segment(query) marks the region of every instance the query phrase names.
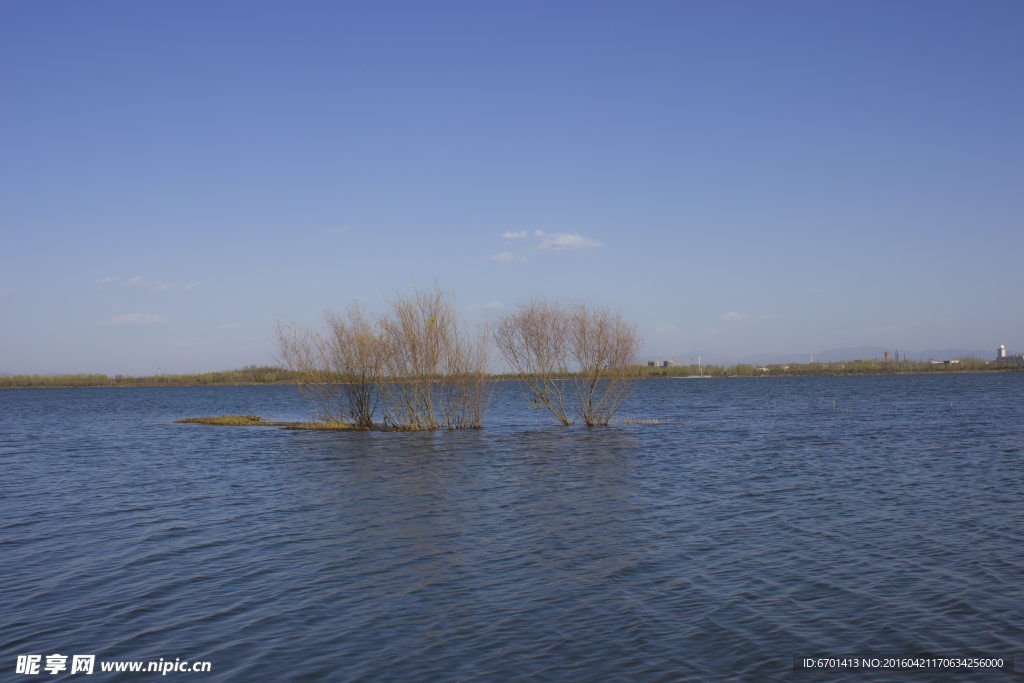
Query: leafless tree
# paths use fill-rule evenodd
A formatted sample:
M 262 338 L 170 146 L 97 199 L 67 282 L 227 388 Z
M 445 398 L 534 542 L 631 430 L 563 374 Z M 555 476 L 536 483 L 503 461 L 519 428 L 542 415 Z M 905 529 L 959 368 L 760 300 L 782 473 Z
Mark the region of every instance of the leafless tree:
M 433 293 L 416 289 L 412 296 L 397 294 L 390 302 L 391 312 L 378 318 L 382 333 L 382 363 L 385 375 L 381 385 L 386 424 L 397 428 L 418 429 L 437 429 L 440 425 L 436 408 L 435 385 L 442 378 L 440 373 L 444 350 L 444 342 L 452 322 L 445 292 L 435 287 Z
M 441 396 L 441 409 L 444 426 L 451 429 L 480 428 L 489 404 L 493 388 L 493 381 L 488 374 L 490 366 L 490 346 L 487 326 L 478 327 L 475 334 L 470 333 L 468 325 L 464 324 L 453 327 L 447 340 L 444 362 L 444 381 Z
M 436 285 L 431 289 L 415 289 L 412 295 L 398 293 L 389 302 L 391 311 L 379 318 L 383 375 L 380 386 L 386 425 L 402 429 L 459 429 L 481 426 L 490 396 L 491 381 L 487 376 L 489 361 L 486 334 L 471 335 L 466 324 L 458 320 L 454 295 Z
M 329 332 L 323 342 L 326 347 L 324 355 L 332 371 L 342 382 L 348 416 L 357 427 L 371 427 L 380 398 L 378 387 L 381 374 L 381 341 L 379 333 L 358 303 L 354 302 L 343 317 L 329 310 L 325 315 Z
M 568 338 L 570 320 L 559 300 L 550 301 L 538 295 L 500 318 L 494 329 L 494 340 L 499 351 L 518 377 L 521 390 L 530 392 L 535 407 L 544 407 L 550 410 L 561 423 L 567 426 L 574 423 L 576 417 L 570 418 L 566 409 L 567 391 L 565 378 L 568 374 Z
M 589 426 L 606 425 L 628 395 L 635 377 L 636 354 L 640 346 L 635 325 L 623 320 L 619 313 L 578 302 L 567 305 L 537 296 L 502 317 L 494 328 L 494 340 L 503 357 L 517 375 L 524 393 L 530 392 L 534 406 L 548 408 L 563 425 L 571 425 L 580 417 Z M 569 402 L 575 415 L 570 417 Z
M 607 425 L 629 393 L 636 378 L 636 357 L 641 344 L 635 324 L 623 320 L 618 312 L 612 312 L 610 308 L 597 308 L 578 302 L 570 308 L 569 341 L 570 352 L 578 367 L 578 371 L 573 380 L 573 393 L 577 413 L 588 426 Z
M 277 330 L 277 360 L 292 372 L 300 392 L 313 404 L 312 422 L 334 424 L 347 423 L 346 402 L 338 379 L 331 370 L 325 351 L 325 345 L 322 337 L 310 329 L 301 327 L 293 323 L 282 324 L 278 321 Z
M 372 427 L 374 413 L 380 401 L 378 387 L 381 371 L 380 336 L 357 303 L 352 303 L 344 317 L 329 310 L 325 313 L 326 331 L 322 334 L 294 324 L 277 324 L 277 344 L 279 361 L 295 374 L 300 392 L 313 403 L 314 409 L 312 418 L 314 422 L 335 424 L 349 423 L 362 428 Z

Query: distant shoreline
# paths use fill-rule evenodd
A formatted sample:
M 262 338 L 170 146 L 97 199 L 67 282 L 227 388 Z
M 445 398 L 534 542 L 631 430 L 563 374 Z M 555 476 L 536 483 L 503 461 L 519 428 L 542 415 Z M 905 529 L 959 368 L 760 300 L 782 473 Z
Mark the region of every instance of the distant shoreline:
M 166 380 L 150 377 L 111 379 L 104 376 L 73 375 L 53 376 L 38 376 L 15 375 L 0 378 L 0 389 L 95 388 L 211 387 L 226 386 L 280 386 L 298 384 L 294 379 L 235 380 L 216 381 L 210 380 L 190 380 L 185 376 L 167 376 Z M 1023 366 L 950 369 L 947 365 L 941 368 L 917 369 L 874 368 L 870 369 L 824 369 L 781 368 L 775 369 L 738 372 L 729 372 L 733 367 L 723 369 L 719 366 L 704 366 L 703 378 L 716 379 L 749 378 L 820 377 L 844 377 L 890 375 L 939 375 L 996 374 L 1024 372 Z M 674 367 L 662 368 L 651 368 L 643 367 L 634 379 L 641 380 L 684 379 L 701 377 L 698 372 L 689 373 L 687 368 Z M 490 376 L 490 381 L 501 382 L 518 381 L 516 377 L 502 374 Z

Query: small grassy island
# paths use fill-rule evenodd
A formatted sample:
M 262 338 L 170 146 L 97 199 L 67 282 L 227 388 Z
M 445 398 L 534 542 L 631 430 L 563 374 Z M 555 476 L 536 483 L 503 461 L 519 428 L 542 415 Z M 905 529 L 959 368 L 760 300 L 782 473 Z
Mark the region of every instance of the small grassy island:
M 329 430 L 333 431 L 361 429 L 353 425 L 341 423 L 316 423 L 267 421 L 257 415 L 223 415 L 223 416 L 183 418 L 174 422 L 179 423 L 198 424 L 215 426 L 274 427 L 293 430 Z

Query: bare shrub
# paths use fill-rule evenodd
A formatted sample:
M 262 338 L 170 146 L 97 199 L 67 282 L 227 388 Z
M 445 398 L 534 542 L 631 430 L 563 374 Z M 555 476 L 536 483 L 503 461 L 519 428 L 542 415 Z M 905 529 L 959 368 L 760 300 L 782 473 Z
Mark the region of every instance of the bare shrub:
M 634 324 L 623 320 L 618 312 L 612 312 L 610 308 L 597 308 L 582 303 L 572 306 L 569 316 L 569 350 L 579 369 L 573 381 L 573 393 L 577 413 L 588 426 L 607 425 L 629 393 L 636 378 L 636 357 L 641 344 Z
M 607 425 L 628 394 L 635 378 L 636 355 L 640 346 L 635 325 L 624 320 L 609 308 L 597 308 L 584 303 L 563 304 L 536 296 L 528 302 L 502 317 L 495 328 L 494 339 L 498 349 L 517 375 L 524 394 L 529 390 L 534 406 L 548 408 L 563 425 L 571 425 L 580 417 L 588 426 Z M 575 416 L 570 419 L 566 404 L 571 401 Z
M 342 423 L 347 421 L 346 403 L 338 379 L 330 369 L 323 338 L 309 328 L 303 328 L 293 323 L 283 324 L 279 322 L 277 326 L 277 359 L 292 372 L 299 390 L 313 405 L 312 421 L 316 423 Z
M 444 347 L 443 340 L 451 323 L 443 291 L 423 292 L 417 289 L 412 296 L 397 294 L 390 302 L 392 312 L 379 318 L 382 335 L 382 364 L 384 371 L 381 386 L 386 425 L 410 429 L 437 429 L 440 425 L 435 407 L 435 380 L 439 379 L 439 373 Z
M 454 295 L 436 285 L 431 289 L 415 289 L 412 294 L 397 293 L 389 302 L 389 312 L 371 319 L 356 302 L 342 316 L 331 311 L 325 312 L 326 330 L 323 334 L 292 324 L 277 324 L 278 360 L 293 373 L 301 393 L 313 403 L 313 422 L 321 424 L 349 424 L 364 428 L 372 427 L 375 413 L 381 407 L 385 427 L 414 430 L 446 428 L 460 429 L 481 427 L 494 384 L 488 374 L 490 362 L 489 334 L 485 326 L 472 333 L 468 325 L 458 320 Z
M 441 395 L 441 408 L 443 425 L 449 429 L 478 428 L 482 426 L 484 415 L 489 405 L 494 383 L 489 377 L 490 359 L 489 331 L 486 326 L 480 326 L 474 335 L 470 333 L 467 325 L 453 325 L 447 340 L 444 362 L 444 380 Z
M 325 356 L 335 376 L 342 382 L 347 415 L 357 427 L 369 427 L 373 425 L 373 417 L 380 400 L 378 386 L 381 373 L 381 342 L 379 333 L 355 301 L 349 308 L 345 318 L 329 310 L 325 315 L 328 327 Z
M 326 330 L 324 334 L 292 324 L 277 324 L 277 344 L 279 361 L 294 373 L 300 392 L 312 402 L 314 408 L 312 418 L 314 423 L 329 424 L 350 423 L 363 428 L 372 427 L 374 413 L 380 401 L 378 387 L 381 371 L 379 334 L 357 303 L 352 303 L 344 317 L 329 310 L 325 314 Z
M 567 426 L 574 423 L 575 418 L 570 418 L 566 409 L 567 389 L 565 379 L 568 373 L 568 339 L 570 318 L 558 300 L 551 301 L 536 295 L 528 303 L 519 305 L 515 311 L 506 314 L 496 324 L 493 335 L 497 348 L 518 377 L 521 390 L 530 392 L 534 406 L 548 408 L 562 424 Z
M 486 333 L 471 335 L 457 317 L 454 295 L 435 285 L 432 290 L 415 289 L 412 295 L 399 293 L 389 301 L 391 312 L 380 317 L 382 376 L 380 386 L 386 425 L 402 429 L 457 429 L 481 426 L 490 394 L 491 381 L 486 376 L 489 358 Z

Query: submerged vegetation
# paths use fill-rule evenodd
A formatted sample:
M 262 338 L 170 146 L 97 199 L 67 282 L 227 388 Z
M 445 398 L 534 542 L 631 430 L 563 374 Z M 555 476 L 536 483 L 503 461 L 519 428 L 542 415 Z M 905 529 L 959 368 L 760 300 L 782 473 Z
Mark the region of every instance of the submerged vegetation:
M 419 430 L 480 428 L 489 404 L 494 378 L 488 373 L 492 340 L 514 372 L 526 397 L 534 406 L 547 408 L 562 425 L 573 425 L 578 418 L 589 426 L 608 425 L 637 377 L 636 355 L 640 345 L 635 326 L 610 310 L 578 302 L 566 304 L 537 297 L 499 318 L 492 331 L 486 324 L 471 330 L 458 319 L 454 295 L 436 286 L 432 289 L 415 289 L 411 295 L 399 293 L 388 302 L 390 310 L 372 319 L 354 302 L 343 316 L 327 311 L 323 332 L 292 324 L 278 325 L 277 341 L 279 360 L 294 375 L 300 391 L 313 404 L 312 421 L 318 425 L 348 424 L 356 428 L 371 428 L 379 406 L 385 429 Z
M 229 426 L 263 426 L 273 424 L 264 422 L 259 416 L 249 415 L 225 415 L 223 416 L 208 417 L 186 418 L 177 420 L 178 423 L 190 423 L 210 425 Z
M 277 427 L 294 430 L 350 430 L 356 428 L 349 424 L 323 424 L 311 423 L 267 421 L 258 416 L 252 415 L 226 415 L 222 416 L 185 418 L 174 421 L 180 423 L 198 424 L 216 426 L 238 426 L 249 427 L 253 426 L 266 427 Z
M 636 377 L 636 355 L 641 344 L 635 325 L 624 320 L 608 308 L 598 308 L 579 302 L 567 304 L 538 297 L 500 318 L 494 332 L 494 340 L 503 357 L 512 369 L 524 392 L 535 406 L 547 408 L 563 425 L 571 425 L 580 417 L 588 427 L 607 425 L 628 394 Z
M 367 316 L 357 302 L 351 305 L 344 316 L 328 311 L 325 315 L 326 329 L 322 332 L 292 324 L 278 325 L 277 342 L 279 360 L 291 371 L 302 394 L 308 398 L 313 406 L 312 423 L 319 425 L 350 425 L 357 428 L 372 428 L 378 405 L 382 411 L 384 428 L 404 430 L 463 429 L 481 427 L 494 383 L 488 372 L 490 361 L 486 326 L 472 331 L 458 318 L 454 295 L 436 286 L 430 290 L 415 289 L 411 295 L 398 293 L 388 302 L 391 310 L 377 317 Z

